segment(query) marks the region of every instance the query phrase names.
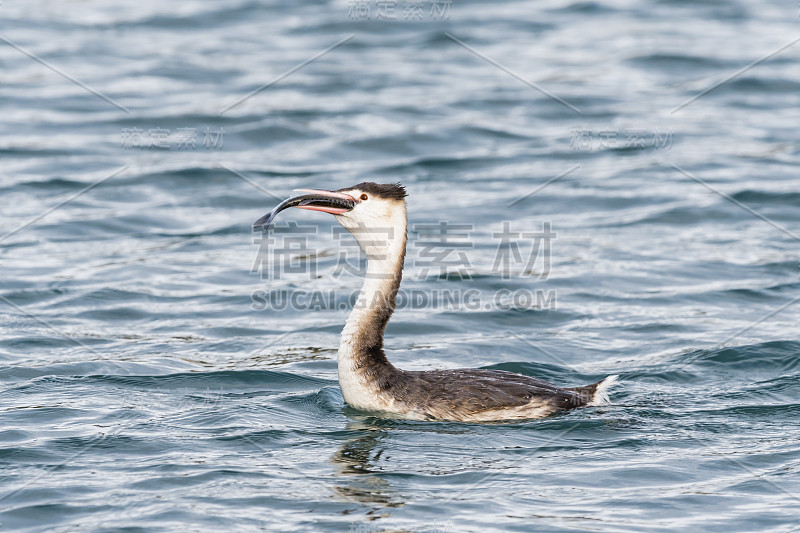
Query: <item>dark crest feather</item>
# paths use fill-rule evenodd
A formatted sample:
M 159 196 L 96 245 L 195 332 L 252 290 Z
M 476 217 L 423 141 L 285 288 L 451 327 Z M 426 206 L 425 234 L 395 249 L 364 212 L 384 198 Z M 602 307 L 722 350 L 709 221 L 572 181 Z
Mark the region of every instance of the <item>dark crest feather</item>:
M 380 198 L 396 200 L 402 200 L 408 195 L 405 189 L 400 183 L 388 184 L 380 184 L 372 182 L 363 182 L 356 185 L 338 190 L 337 192 L 342 192 L 355 189 Z

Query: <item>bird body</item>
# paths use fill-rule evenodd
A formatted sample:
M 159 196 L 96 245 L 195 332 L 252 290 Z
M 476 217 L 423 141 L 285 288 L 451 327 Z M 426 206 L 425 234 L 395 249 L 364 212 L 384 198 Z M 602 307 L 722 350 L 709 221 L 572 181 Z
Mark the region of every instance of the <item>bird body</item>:
M 607 402 L 607 390 L 616 380 L 616 376 L 610 376 L 597 383 L 581 387 L 561 388 L 540 379 L 510 372 L 485 369 L 468 369 L 409 371 L 398 369 L 390 363 L 383 350 L 383 339 L 386 326 L 396 306 L 396 296 L 401 283 L 407 238 L 406 192 L 400 185 L 365 182 L 339 191 L 303 190 L 307 195 L 287 200 L 256 222 L 255 227 L 266 228 L 278 212 L 290 206 L 331 213 L 355 238 L 368 260 L 365 278 L 360 294 L 342 332 L 338 354 L 338 377 L 345 403 L 356 409 L 386 414 L 407 419 L 482 422 L 542 418 L 555 412 Z

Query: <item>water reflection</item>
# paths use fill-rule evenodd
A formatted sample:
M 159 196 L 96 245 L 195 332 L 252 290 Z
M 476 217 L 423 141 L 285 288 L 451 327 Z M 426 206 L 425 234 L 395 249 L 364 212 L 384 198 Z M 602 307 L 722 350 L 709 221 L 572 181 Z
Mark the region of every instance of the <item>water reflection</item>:
M 331 461 L 337 466 L 340 483 L 334 485 L 334 490 L 345 500 L 388 507 L 396 507 L 404 505 L 398 494 L 394 493 L 390 484 L 381 477 L 382 470 L 376 466 L 386 448 L 383 443 L 391 428 L 381 423 L 366 419 L 347 422 L 348 431 L 358 431 L 360 436 L 344 443 L 338 451 L 332 456 Z

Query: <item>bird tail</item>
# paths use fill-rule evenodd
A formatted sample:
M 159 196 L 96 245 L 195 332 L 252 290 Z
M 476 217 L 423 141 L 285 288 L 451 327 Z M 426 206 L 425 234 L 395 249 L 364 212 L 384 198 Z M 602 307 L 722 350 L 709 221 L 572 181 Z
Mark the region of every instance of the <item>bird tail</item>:
M 567 389 L 578 393 L 581 399 L 583 406 L 595 406 L 608 404 L 610 401 L 608 394 L 608 389 L 618 381 L 618 375 L 611 375 L 596 383 L 580 387 L 569 388 Z

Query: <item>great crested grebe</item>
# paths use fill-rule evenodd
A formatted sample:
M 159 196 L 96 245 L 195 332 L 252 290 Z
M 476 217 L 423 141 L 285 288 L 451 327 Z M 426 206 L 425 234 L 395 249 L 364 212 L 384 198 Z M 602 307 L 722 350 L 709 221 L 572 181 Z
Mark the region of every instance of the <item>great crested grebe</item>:
M 482 369 L 407 371 L 396 368 L 388 360 L 383 350 L 383 337 L 386 326 L 396 306 L 396 297 L 402 278 L 407 239 L 406 190 L 399 184 L 363 183 L 336 191 L 299 189 L 306 194 L 284 201 L 252 226 L 265 231 L 278 213 L 292 207 L 334 214 L 338 222 L 354 236 L 368 260 L 366 276 L 359 296 L 342 332 L 338 354 L 338 377 L 345 402 L 354 408 L 408 419 L 483 422 L 541 418 L 558 411 L 608 402 L 607 389 L 618 379 L 614 374 L 594 384 L 572 388 L 561 388 L 540 379 L 505 371 Z

